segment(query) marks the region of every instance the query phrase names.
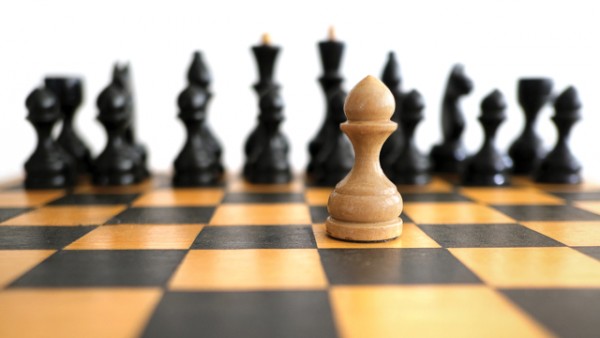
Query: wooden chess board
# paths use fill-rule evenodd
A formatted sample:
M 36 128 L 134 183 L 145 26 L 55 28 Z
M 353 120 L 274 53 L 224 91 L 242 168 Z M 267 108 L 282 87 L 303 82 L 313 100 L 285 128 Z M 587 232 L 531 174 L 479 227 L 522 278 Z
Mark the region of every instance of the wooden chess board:
M 171 189 L 165 176 L 142 184 L 123 188 L 96 188 L 84 184 L 68 194 L 62 191 L 24 192 L 18 182 L 8 182 L 0 192 L 0 337 L 457 337 L 599 337 L 600 329 L 600 186 L 538 186 L 521 179 L 511 188 L 460 188 L 439 177 L 425 187 L 399 187 L 405 201 L 403 237 L 386 243 L 365 244 L 341 242 L 327 237 L 323 226 L 329 189 L 306 187 L 301 180 L 282 186 L 253 186 L 232 177 L 223 187 L 196 189 Z

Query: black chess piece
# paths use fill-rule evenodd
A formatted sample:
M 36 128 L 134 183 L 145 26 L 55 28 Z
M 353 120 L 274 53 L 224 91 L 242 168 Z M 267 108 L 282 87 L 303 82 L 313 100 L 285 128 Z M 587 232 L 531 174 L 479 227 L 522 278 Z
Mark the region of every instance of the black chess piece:
M 212 77 L 208 68 L 200 51 L 194 52 L 192 62 L 188 70 L 187 75 L 188 83 L 201 87 L 207 92 L 209 101 L 212 97 L 210 90 L 210 85 L 212 81 Z M 207 121 L 204 121 L 201 125 L 200 134 L 204 144 L 209 149 L 215 154 L 217 167 L 220 174 L 224 174 L 224 167 L 222 163 L 222 154 L 223 152 L 221 144 L 214 134 L 209 126 Z
M 252 51 L 256 61 L 259 75 L 259 81 L 253 85 L 253 87 L 260 101 L 263 95 L 267 92 L 281 88 L 274 79 L 274 68 L 280 49 L 279 47 L 271 45 L 269 40 L 269 36 L 265 34 L 263 37 L 263 42 L 261 45 L 253 46 Z M 252 131 L 246 141 L 244 148 L 244 152 L 247 157 L 251 154 L 255 152 L 258 145 L 264 138 L 265 129 L 260 124 Z
M 553 85 L 553 81 L 548 78 L 527 78 L 518 80 L 518 100 L 525 114 L 525 125 L 523 131 L 517 139 L 513 142 L 508 151 L 513 163 L 513 173 L 519 175 L 528 175 L 532 173 L 539 164 L 545 153 L 543 146 L 542 140 L 535 132 L 535 124 L 541 108 L 547 103 L 551 95 Z
M 98 119 L 107 131 L 107 143 L 105 148 L 94 162 L 93 169 L 93 183 L 97 185 L 127 185 L 137 183 L 143 180 L 145 177 L 141 154 L 128 141 L 126 137 L 126 132 L 129 126 L 132 122 L 132 112 L 130 108 L 130 104 L 131 97 L 125 89 L 113 82 L 102 91 L 97 100 L 97 106 L 99 110 Z
M 34 90 L 27 98 L 25 103 L 28 110 L 27 120 L 32 124 L 36 131 L 38 139 L 37 145 L 33 153 L 26 162 L 24 167 L 26 172 L 25 185 L 25 189 L 42 189 L 67 188 L 75 184 L 77 175 L 74 162 L 70 155 L 60 147 L 60 146 L 52 137 L 52 131 L 55 124 L 62 116 L 57 98 L 53 92 L 45 88 L 41 87 Z
M 402 102 L 404 94 L 402 90 L 402 79 L 400 73 L 400 67 L 396 59 L 394 52 L 389 52 L 388 59 L 383 71 L 381 79 L 384 84 L 389 88 L 393 95 L 396 103 L 395 110 L 390 120 L 398 124 L 398 128 L 390 136 L 383 145 L 380 155 L 380 160 L 382 168 L 388 176 L 392 174 L 393 170 L 392 168 L 396 162 L 398 155 L 402 151 L 404 138 L 403 135 L 403 125 L 400 117 L 403 105 Z
M 135 130 L 136 119 L 135 98 L 133 87 L 133 83 L 129 64 L 123 64 L 115 63 L 114 67 L 113 67 L 112 82 L 123 89 L 130 98 L 128 103 L 131 116 L 131 122 L 125 132 L 125 140 L 133 147 L 134 151 L 138 152 L 141 159 L 143 178 L 149 177 L 150 173 L 147 166 L 147 161 L 148 153 L 145 146 L 137 141 Z
M 313 174 L 313 180 L 316 186 L 334 186 L 344 178 L 353 167 L 354 159 L 354 154 L 352 145 L 347 137 L 340 129 L 339 125 L 345 121 L 344 104 L 346 97 L 345 90 L 339 89 L 329 95 L 329 106 L 331 110 L 331 119 L 332 123 L 338 126 L 338 128 L 329 135 L 328 140 L 319 151 L 315 157 Z
M 89 148 L 82 140 L 75 130 L 74 123 L 75 113 L 82 103 L 83 89 L 82 79 L 75 77 L 45 77 L 45 84 L 46 88 L 54 93 L 58 99 L 60 108 L 63 118 L 62 128 L 57 140 L 58 144 L 72 157 L 76 165 L 76 171 L 80 174 L 88 174 L 91 168 L 92 158 Z
M 461 176 L 462 184 L 468 186 L 501 186 L 510 185 L 510 174 L 511 164 L 509 159 L 498 151 L 495 145 L 495 139 L 497 130 L 500 125 L 506 118 L 505 112 L 506 108 L 506 103 L 504 97 L 500 91 L 495 90 L 482 100 L 481 105 L 481 114 L 479 119 L 484 131 L 484 141 L 480 150 L 474 155 L 466 160 Z
M 288 157 L 289 147 L 287 139 L 279 130 L 280 126 L 284 119 L 283 112 L 284 104 L 277 88 L 273 88 L 261 96 L 260 105 L 259 125 L 262 132 L 260 138 L 257 138 L 257 142 L 255 147 L 247 157 L 244 169 L 244 175 L 247 180 L 252 183 L 262 183 L 266 184 L 277 183 L 287 183 L 291 181 L 292 177 Z
M 175 172 L 173 179 L 173 185 L 181 187 L 208 186 L 217 184 L 220 178 L 219 164 L 214 150 L 206 143 L 201 134 L 201 131 L 206 118 L 206 108 L 211 95 L 202 87 L 190 83 L 187 88 L 178 96 L 178 104 L 180 111 L 178 116 L 183 122 L 187 131 L 187 138 L 182 150 L 174 162 Z
M 339 124 L 334 121 L 334 113 L 331 104 L 332 101 L 330 97 L 332 94 L 339 95 L 341 90 L 343 94 L 342 84 L 344 80 L 340 73 L 340 67 L 345 45 L 340 41 L 334 40 L 330 33 L 330 39 L 319 42 L 318 46 L 323 70 L 323 75 L 318 79 L 323 92 L 326 104 L 325 117 L 315 137 L 309 143 L 308 149 L 309 153 L 309 162 L 307 168 L 307 173 L 311 180 L 314 173 L 318 155 L 323 148 L 328 143 L 333 143 L 337 142 L 337 136 L 339 132 Z
M 470 93 L 473 88 L 473 82 L 467 76 L 462 65 L 458 64 L 453 67 L 447 82 L 446 89 L 443 98 L 441 120 L 443 136 L 443 140 L 441 144 L 436 145 L 432 148 L 430 156 L 432 163 L 432 168 L 434 172 L 447 173 L 457 173 L 466 157 L 466 150 L 461 139 L 465 126 L 465 122 L 462 110 L 459 104 L 460 98 Z
M 417 90 L 412 90 L 404 96 L 399 120 L 404 129 L 402 144 L 402 148 L 391 167 L 389 176 L 394 183 L 399 184 L 419 185 L 426 184 L 431 181 L 430 170 L 430 162 L 428 157 L 424 155 L 418 150 L 414 137 L 415 130 L 418 124 L 422 121 L 423 117 L 424 101 L 422 96 Z
M 558 130 L 558 137 L 557 142 L 554 148 L 541 162 L 535 175 L 535 181 L 542 183 L 577 184 L 582 182 L 581 172 L 582 166 L 573 155 L 568 145 L 568 141 L 572 127 L 580 118 L 581 103 L 576 89 L 571 86 L 558 96 L 554 103 L 555 114 L 552 119 Z
M 268 36 L 263 36 L 263 44 L 252 47 L 252 51 L 256 60 L 259 74 L 259 79 L 257 83 L 255 83 L 253 87 L 259 97 L 265 92 L 274 87 L 278 88 L 279 86 L 274 79 L 274 69 L 280 49 L 279 47 L 271 45 L 270 42 L 264 41 L 269 39 Z

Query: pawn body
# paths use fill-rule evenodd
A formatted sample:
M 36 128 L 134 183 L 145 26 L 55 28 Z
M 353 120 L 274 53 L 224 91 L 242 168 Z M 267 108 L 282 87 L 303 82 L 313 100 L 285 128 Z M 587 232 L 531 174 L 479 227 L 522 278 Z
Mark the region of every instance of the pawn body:
M 25 164 L 25 170 L 26 174 L 25 183 L 25 189 L 43 189 L 66 188 L 72 186 L 76 181 L 76 173 L 75 164 L 72 158 L 60 146 L 52 137 L 52 130 L 55 124 L 60 119 L 61 114 L 58 108 L 58 101 L 55 95 L 45 88 L 38 88 L 31 93 L 26 100 L 26 105 L 29 112 L 27 118 L 34 127 L 38 136 L 38 142 L 35 150 Z
M 142 155 L 126 138 L 126 133 L 131 123 L 130 96 L 121 88 L 113 83 L 108 86 L 99 96 L 97 104 L 100 111 L 98 119 L 106 130 L 108 139 L 106 147 L 94 162 L 93 179 L 93 183 L 97 185 L 128 185 L 140 182 L 146 177 L 146 173 Z
M 287 138 L 280 132 L 280 124 L 284 121 L 283 110 L 283 102 L 278 92 L 278 88 L 273 88 L 262 95 L 260 101 L 260 107 L 261 113 L 259 117 L 259 125 L 256 130 L 261 132 L 250 134 L 254 143 L 253 147 L 247 149 L 247 157 L 244 169 L 244 176 L 249 182 L 259 184 L 277 184 L 290 182 L 292 178 L 291 170 L 288 159 L 289 147 Z
M 389 120 L 394 110 L 394 98 L 385 85 L 372 76 L 368 76 L 355 86 L 346 99 L 345 110 L 348 121 L 342 124 L 341 128 L 353 144 L 356 158 L 352 170 L 342 181 L 338 183 L 329 198 L 328 205 L 329 216 L 326 222 L 326 231 L 332 237 L 344 240 L 364 242 L 383 241 L 392 239 L 402 235 L 402 221 L 399 216 L 402 210 L 402 200 L 395 185 L 386 177 L 381 168 L 379 157 L 382 145 L 398 126 Z
M 578 94 L 574 87 L 569 87 L 557 98 L 554 104 L 555 114 L 552 119 L 558 130 L 558 137 L 556 145 L 552 151 L 543 159 L 535 173 L 535 181 L 542 183 L 573 184 L 578 184 L 582 182 L 581 172 L 582 166 L 572 153 L 568 145 L 568 140 L 572 127 L 580 118 L 580 112 L 581 104 L 579 100 Z
M 468 186 L 504 186 L 510 184 L 510 174 L 511 164 L 507 157 L 500 153 L 495 144 L 495 138 L 497 130 L 500 125 L 505 119 L 505 114 L 506 104 L 503 95 L 496 89 L 482 101 L 481 107 L 482 113 L 479 120 L 484 130 L 484 142 L 480 150 L 474 155 L 467 159 L 461 175 L 462 184 Z
M 173 185 L 183 187 L 204 186 L 217 184 L 220 179 L 221 173 L 220 169 L 223 168 L 219 164 L 216 153 L 202 136 L 202 130 L 205 122 L 206 108 L 210 95 L 204 88 L 191 84 L 181 93 L 178 99 L 178 103 L 180 110 L 179 117 L 185 125 L 187 132 L 187 138 L 183 148 L 174 163 L 175 173 L 173 179 Z
M 418 150 L 414 138 L 414 133 L 417 125 L 423 118 L 422 111 L 424 108 L 423 98 L 418 91 L 414 90 L 406 95 L 402 102 L 403 106 L 399 119 L 404 130 L 402 134 L 403 138 L 403 145 L 399 155 L 396 159 L 392 168 L 390 177 L 394 183 L 398 184 L 419 185 L 427 184 L 431 180 L 430 171 L 430 160 Z

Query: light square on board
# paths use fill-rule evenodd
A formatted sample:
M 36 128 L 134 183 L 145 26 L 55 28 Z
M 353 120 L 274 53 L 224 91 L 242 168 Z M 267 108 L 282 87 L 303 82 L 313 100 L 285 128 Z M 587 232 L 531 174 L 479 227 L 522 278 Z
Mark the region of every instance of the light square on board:
M 191 245 L 198 234 L 202 229 L 202 225 L 193 224 L 163 225 L 140 225 L 122 224 L 124 225 L 106 226 L 99 227 L 80 238 L 69 245 L 64 249 L 89 250 L 132 250 L 155 249 L 188 249 Z
M 462 188 L 460 193 L 476 201 L 488 204 L 493 204 L 497 205 L 504 204 L 543 204 L 547 205 L 552 204 L 564 204 L 564 200 L 533 188 L 502 188 Z
M 175 290 L 277 290 L 294 289 L 298 290 L 315 289 L 324 289 L 328 284 L 316 249 L 242 249 L 238 250 L 190 250 L 170 281 L 170 289 Z
M 44 191 L 25 191 L 19 190 L 17 191 L 6 191 L 0 192 L 0 207 L 33 207 L 41 205 L 49 202 L 65 194 L 61 191 L 52 190 Z
M 404 203 L 404 211 L 416 224 L 458 224 L 463 223 L 467 224 L 486 223 L 514 223 L 513 219 L 490 207 L 470 202 L 443 202 L 439 203 L 422 202 Z
M 579 201 L 574 203 L 574 204 L 577 208 L 585 210 L 592 213 L 600 215 L 600 201 Z
M 428 184 L 420 186 L 416 185 L 401 185 L 397 186 L 400 193 L 445 193 L 451 192 L 453 189 L 453 185 L 450 183 L 438 177 L 432 177 L 432 180 Z
M 297 178 L 293 179 L 290 183 L 282 184 L 253 184 L 248 182 L 240 177 L 231 177 L 228 182 L 227 189 L 230 192 L 262 193 L 301 193 L 304 189 L 304 185 L 302 181 Z
M 503 297 L 488 287 L 482 286 L 420 286 L 334 286 L 330 294 L 334 317 L 342 337 L 349 338 L 376 337 L 380 338 L 417 337 L 548 337 L 549 333 Z
M 346 248 L 353 249 L 351 248 L 358 249 L 362 248 L 366 249 L 381 248 L 439 248 L 440 245 L 412 223 L 404 223 L 401 236 L 393 240 L 383 242 L 371 243 L 363 243 L 343 241 L 335 239 L 327 235 L 324 224 L 313 224 L 312 228 L 319 249 L 329 249 L 338 248 L 342 249 Z
M 307 205 L 303 203 L 279 203 L 275 204 L 222 204 L 217 207 L 209 225 L 306 225 L 311 224 L 311 219 L 309 210 Z
M 330 195 L 333 190 L 332 188 L 320 188 L 310 187 L 306 189 L 305 194 L 305 198 L 308 204 L 312 206 L 326 206 Z
M 143 207 L 162 206 L 210 206 L 219 204 L 224 196 L 224 189 L 220 188 L 177 188 L 175 189 L 159 189 L 145 193 L 138 198 L 133 204 L 133 206 Z
M 567 245 L 572 246 L 600 246 L 600 222 L 596 221 L 556 221 L 558 222 L 549 221 L 547 222 L 523 222 L 522 224 L 527 227 Z
M 126 208 L 126 206 L 47 206 L 25 213 L 1 223 L 0 225 L 54 225 L 58 226 L 91 225 L 101 225 Z
M 94 337 L 129 338 L 136 337 L 140 335 L 162 293 L 159 288 L 125 289 L 112 288 L 108 289 L 17 289 L 7 290 L 0 293 L 0 328 L 0 337 L 46 337 L 50 338 L 77 337 L 96 338 Z
M 6 285 L 7 285 L 15 279 L 46 259 L 56 251 L 54 250 L 0 250 L 0 289 Z
M 548 247 L 544 248 L 457 248 L 448 250 L 472 271 L 488 284 L 498 287 L 509 288 L 566 287 L 600 287 L 600 261 L 568 247 Z
M 53 206 L 72 206 L 95 205 L 125 205 L 129 204 L 138 197 L 138 194 L 68 194 L 53 201 L 48 205 Z

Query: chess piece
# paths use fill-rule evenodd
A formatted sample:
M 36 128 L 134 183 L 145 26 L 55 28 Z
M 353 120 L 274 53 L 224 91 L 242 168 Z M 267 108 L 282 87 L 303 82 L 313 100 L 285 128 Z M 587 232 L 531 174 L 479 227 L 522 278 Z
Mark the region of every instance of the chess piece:
M 188 187 L 214 185 L 219 181 L 220 175 L 216 152 L 208 145 L 202 137 L 201 131 L 205 122 L 206 114 L 206 107 L 210 98 L 210 94 L 203 88 L 194 84 L 190 84 L 178 97 L 178 104 L 180 111 L 178 117 L 184 122 L 187 132 L 187 138 L 184 147 L 174 162 L 175 172 L 173 179 L 173 185 L 181 187 Z
M 126 132 L 131 123 L 132 114 L 130 101 L 131 97 L 122 87 L 113 82 L 102 91 L 97 100 L 97 106 L 99 110 L 98 120 L 100 121 L 106 130 L 108 139 L 106 147 L 94 162 L 93 169 L 93 183 L 97 185 L 127 185 L 140 182 L 145 176 L 141 154 L 128 141 L 126 137 Z
M 484 131 L 484 141 L 480 150 L 474 155 L 467 160 L 463 169 L 461 179 L 463 185 L 472 186 L 502 186 L 510 184 L 510 178 L 509 173 L 511 168 L 511 164 L 507 158 L 499 152 L 495 145 L 495 139 L 497 130 L 500 125 L 506 118 L 505 114 L 506 104 L 504 97 L 500 91 L 494 89 L 481 103 L 481 114 L 479 119 Z
M 60 146 L 52 137 L 52 130 L 55 124 L 61 117 L 58 101 L 54 93 L 45 88 L 41 87 L 34 90 L 27 98 L 25 103 L 28 110 L 27 120 L 32 124 L 36 131 L 38 139 L 37 145 L 33 153 L 25 164 L 25 169 L 26 173 L 25 184 L 25 189 L 43 189 L 66 188 L 72 186 L 76 181 L 77 175 L 73 159 Z
M 402 229 L 402 221 L 399 216 L 402 210 L 402 200 L 395 185 L 386 177 L 381 168 L 379 158 L 381 148 L 386 139 L 398 126 L 390 120 L 394 110 L 394 97 L 386 86 L 375 77 L 367 76 L 352 89 L 345 102 L 345 111 L 348 121 L 339 126 L 348 136 L 355 150 L 356 158 L 352 170 L 342 181 L 338 183 L 329 198 L 328 205 L 329 216 L 326 221 L 326 231 L 331 236 L 342 240 L 368 242 L 389 240 L 400 236 Z
M 202 87 L 207 94 L 207 98 L 209 101 L 212 97 L 210 90 L 210 85 L 212 78 L 208 68 L 202 56 L 201 52 L 197 51 L 193 55 L 193 59 L 187 73 L 188 83 L 193 84 L 197 86 Z M 201 124 L 200 135 L 202 141 L 206 148 L 213 152 L 216 159 L 216 165 L 220 175 L 224 173 L 224 167 L 222 163 L 222 147 L 218 139 L 217 139 L 206 121 Z
M 392 176 L 393 171 L 392 167 L 403 148 L 403 143 L 404 139 L 403 134 L 403 127 L 400 116 L 403 106 L 402 102 L 403 98 L 402 83 L 402 79 L 400 73 L 400 67 L 396 59 L 394 52 L 389 52 L 387 62 L 384 68 L 383 73 L 381 78 L 383 82 L 393 94 L 396 104 L 394 112 L 391 118 L 392 121 L 398 124 L 398 127 L 386 141 L 383 146 L 380 157 L 382 167 L 384 171 L 388 176 Z
M 350 142 L 346 135 L 341 132 L 339 125 L 345 121 L 344 104 L 346 98 L 346 94 L 340 87 L 337 91 L 330 93 L 328 106 L 331 108 L 331 124 L 339 126 L 335 130 L 331 130 L 328 139 L 330 140 L 324 144 L 315 157 L 313 175 L 313 180 L 316 186 L 333 186 L 345 177 L 351 169 L 354 161 L 354 153 Z
M 135 133 L 136 110 L 135 107 L 135 97 L 133 89 L 133 83 L 129 64 L 125 64 L 121 65 L 116 62 L 113 69 L 112 82 L 124 90 L 126 94 L 130 96 L 128 102 L 131 118 L 131 122 L 125 132 L 125 139 L 139 155 L 141 159 L 141 169 L 143 174 L 143 178 L 146 178 L 150 176 L 150 172 L 147 168 L 147 160 L 148 154 L 145 146 L 137 141 Z
M 45 77 L 45 86 L 56 95 L 63 118 L 62 128 L 57 140 L 58 144 L 71 156 L 76 166 L 76 170 L 78 174 L 85 174 L 89 172 L 91 168 L 92 158 L 89 148 L 82 140 L 75 130 L 74 123 L 75 113 L 82 102 L 82 79 L 75 77 Z
M 262 37 L 262 44 L 252 47 L 252 51 L 255 57 L 257 64 L 259 76 L 258 82 L 253 85 L 253 87 L 260 101 L 262 96 L 273 89 L 278 89 L 280 86 L 274 81 L 274 70 L 275 62 L 280 50 L 278 46 L 273 46 L 269 35 L 265 33 Z M 264 136 L 265 131 L 260 124 L 250 133 L 245 144 L 244 149 L 245 154 L 247 157 L 256 152 L 258 144 L 264 140 Z
M 280 132 L 279 128 L 284 119 L 283 112 L 284 105 L 277 88 L 273 88 L 261 96 L 260 103 L 259 127 L 257 129 L 262 131 L 252 152 L 247 156 L 246 163 L 244 167 L 244 175 L 247 180 L 252 183 L 262 183 L 267 184 L 286 183 L 290 182 L 292 178 L 290 166 L 288 160 L 289 145 L 286 137 Z
M 423 118 L 424 102 L 420 92 L 413 90 L 403 96 L 401 114 L 399 120 L 404 129 L 402 145 L 402 149 L 392 166 L 390 178 L 394 183 L 398 184 L 421 185 L 431 181 L 429 157 L 425 156 L 417 149 L 414 137 L 415 130 L 418 124 Z
M 458 64 L 453 67 L 447 82 L 445 93 L 443 97 L 441 118 L 443 137 L 442 143 L 434 146 L 431 151 L 430 157 L 432 162 L 433 171 L 444 173 L 457 173 L 466 157 L 466 152 L 461 138 L 465 127 L 465 122 L 462 110 L 459 104 L 460 98 L 470 93 L 473 88 L 473 83 L 467 76 L 462 65 Z
M 553 81 L 548 78 L 529 78 L 525 79 L 520 79 L 518 83 L 518 100 L 525 114 L 525 126 L 522 133 L 511 145 L 508 152 L 513 162 L 513 173 L 519 175 L 529 175 L 538 166 L 545 153 L 541 139 L 535 132 L 535 125 L 540 109 L 549 101 L 551 94 L 553 85 Z
M 308 149 L 310 157 L 307 169 L 307 176 L 314 181 L 320 181 L 321 183 L 315 182 L 318 184 L 324 184 L 321 178 L 315 179 L 314 175 L 315 167 L 318 161 L 317 158 L 327 143 L 336 143 L 339 132 L 339 122 L 334 121 L 334 109 L 331 105 L 331 95 L 339 95 L 343 92 L 342 85 L 344 80 L 340 73 L 340 66 L 343 53 L 345 47 L 344 43 L 336 39 L 334 28 L 330 26 L 328 39 L 318 44 L 323 70 L 323 74 L 319 79 L 326 103 L 325 117 L 322 124 L 314 138 L 309 143 Z M 351 154 L 340 154 L 340 158 L 351 156 Z M 333 178 L 327 181 L 333 181 L 332 184 L 339 182 Z
M 568 87 L 554 102 L 555 113 L 552 119 L 558 130 L 558 137 L 557 142 L 554 148 L 541 162 L 537 170 L 535 177 L 537 182 L 546 183 L 573 184 L 578 184 L 582 182 L 581 172 L 582 166 L 573 155 L 568 145 L 568 140 L 572 127 L 580 118 L 581 103 L 579 99 L 577 91 L 574 87 Z

